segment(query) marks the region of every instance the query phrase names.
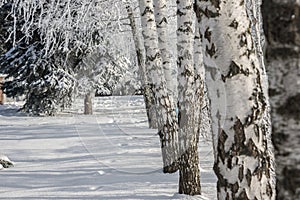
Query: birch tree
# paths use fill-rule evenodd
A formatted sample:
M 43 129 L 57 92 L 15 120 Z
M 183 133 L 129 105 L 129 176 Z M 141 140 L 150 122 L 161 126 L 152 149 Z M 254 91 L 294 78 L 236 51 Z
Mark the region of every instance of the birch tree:
M 299 22 L 300 18 L 300 2 L 293 0 L 283 1 L 271 0 L 269 1 L 263 1 L 263 6 L 264 28 L 267 40 L 266 53 L 267 66 L 270 86 L 269 93 L 270 97 L 273 134 L 273 139 L 275 148 L 277 187 L 277 200 L 289 200 L 300 199 L 300 160 L 299 156 L 300 152 L 300 126 L 299 122 L 300 118 L 300 43 L 300 26 Z
M 200 116 L 200 109 L 196 109 L 201 105 L 196 104 L 195 85 L 195 77 L 194 52 L 194 32 L 195 20 L 192 0 L 183 1 L 179 0 L 177 2 L 177 42 L 178 64 L 178 108 L 179 112 L 178 116 L 179 128 L 179 150 L 180 154 L 179 193 L 182 193 L 192 195 L 196 195 L 201 193 L 200 188 L 200 174 L 199 167 L 198 148 L 199 134 L 198 130 L 199 124 L 198 120 Z M 197 84 L 197 87 L 201 85 Z
M 158 125 L 158 133 L 160 137 L 163 161 L 164 167 L 163 171 L 168 173 L 172 173 L 178 170 L 178 165 L 177 158 L 178 160 L 177 136 L 178 138 L 177 131 L 178 127 L 176 114 L 175 112 L 174 103 L 171 95 L 169 95 L 166 87 L 166 83 L 162 67 L 162 60 L 161 55 L 158 44 L 158 37 L 156 27 L 154 12 L 153 1 L 151 0 L 139 0 L 139 4 L 141 15 L 142 31 L 144 39 L 144 44 L 146 52 L 146 69 L 148 73 L 148 79 L 150 86 L 150 88 L 154 95 L 157 107 Z
M 174 94 L 177 90 L 174 89 L 174 85 L 177 86 L 174 83 L 175 80 L 173 70 L 171 63 L 171 56 L 169 48 L 169 40 L 168 19 L 168 12 L 167 1 L 165 0 L 154 0 L 154 4 L 155 18 L 159 43 L 158 44 L 161 53 L 163 70 L 164 74 L 164 77 L 166 81 L 166 87 L 168 91 L 169 94 L 173 96 L 174 100 L 177 95 Z
M 148 78 L 147 77 L 147 73 L 145 65 L 145 51 L 143 46 L 143 42 L 139 33 L 137 25 L 132 7 L 129 2 L 125 1 L 127 11 L 133 37 L 135 47 L 136 51 L 137 59 L 139 67 L 139 70 L 143 86 L 143 92 L 144 100 L 146 108 L 149 127 L 150 128 L 157 128 L 157 119 L 155 103 L 154 95 L 150 89 L 149 84 Z
M 201 17 L 201 33 L 203 37 L 204 64 L 211 80 L 207 81 L 212 110 L 212 115 L 214 119 L 213 128 L 215 147 L 215 157 L 214 170 L 218 179 L 217 185 L 218 199 L 275 199 L 274 160 L 272 153 L 272 149 L 267 86 L 264 66 L 260 55 L 261 47 L 258 35 L 260 34 L 259 25 L 254 22 L 259 20 L 256 14 L 255 5 L 256 1 L 236 1 L 232 0 L 222 1 L 215 1 L 197 0 L 197 8 L 196 10 Z M 224 104 L 227 111 L 226 116 L 219 106 L 220 103 Z M 222 83 L 225 89 L 225 93 L 222 92 Z M 216 87 L 216 92 L 211 90 Z

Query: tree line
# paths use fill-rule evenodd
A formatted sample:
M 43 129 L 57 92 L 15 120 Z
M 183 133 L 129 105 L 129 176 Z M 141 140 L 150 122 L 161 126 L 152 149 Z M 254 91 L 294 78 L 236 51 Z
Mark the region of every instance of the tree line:
M 214 156 L 214 171 L 218 179 L 217 186 L 218 199 L 296 199 L 300 197 L 299 182 L 299 102 L 299 2 L 294 0 L 282 2 L 274 0 L 270 1 L 252 0 L 241 1 L 191 0 L 168 1 L 164 0 L 114 1 L 105 0 L 92 2 L 71 0 L 57 1 L 1 0 L 0 24 L 1 43 L 0 72 L 14 78 L 4 84 L 4 91 L 9 95 L 26 94 L 26 103 L 24 107 L 28 112 L 47 112 L 57 106 L 67 106 L 70 102 L 78 78 L 77 74 L 86 74 L 82 78 L 87 100 L 94 91 L 97 80 L 107 83 L 108 72 L 100 73 L 106 66 L 111 65 L 126 71 L 128 64 L 117 44 L 113 42 L 124 29 L 125 23 L 130 26 L 132 41 L 131 51 L 135 54 L 145 102 L 150 128 L 157 128 L 161 145 L 164 173 L 173 173 L 179 170 L 179 193 L 194 195 L 201 194 L 198 146 L 199 134 L 212 135 Z

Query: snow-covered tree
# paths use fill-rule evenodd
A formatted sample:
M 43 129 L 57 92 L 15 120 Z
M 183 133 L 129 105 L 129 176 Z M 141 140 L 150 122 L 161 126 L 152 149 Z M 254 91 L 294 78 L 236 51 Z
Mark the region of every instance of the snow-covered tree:
M 61 68 L 61 55 L 53 55 L 49 57 L 44 57 L 43 45 L 38 31 L 33 31 L 30 38 L 26 38 L 26 37 L 22 30 L 24 24 L 23 13 L 12 13 L 12 3 L 6 3 L 1 8 L 1 39 L 3 46 L 0 58 L 0 69 L 1 73 L 6 74 L 8 80 L 2 85 L 7 96 L 12 97 L 26 95 L 25 99 L 26 101 L 23 110 L 33 114 L 52 114 L 60 108 L 69 105 L 74 84 L 74 80 L 70 74 Z
M 78 81 L 78 92 L 85 96 L 85 114 L 92 114 L 92 98 L 95 94 L 103 96 L 112 95 L 114 91 L 118 84 L 129 69 L 130 61 L 124 56 L 120 54 L 116 55 L 107 47 L 99 47 L 92 53 L 86 56 L 79 65 L 75 75 Z
M 158 42 L 158 37 L 156 27 L 154 12 L 153 1 L 151 0 L 139 0 L 139 5 L 141 17 L 142 31 L 144 39 L 144 44 L 146 52 L 146 65 L 147 75 L 151 92 L 154 94 L 156 106 L 157 106 L 158 128 L 158 133 L 160 137 L 162 153 L 164 168 L 164 172 L 172 173 L 178 170 L 178 157 L 177 153 L 178 149 L 177 132 L 178 127 L 176 114 L 172 95 L 169 94 L 166 87 L 166 83 L 163 72 L 162 63 L 161 53 L 159 49 Z
M 150 128 L 157 128 L 157 119 L 155 102 L 154 95 L 150 89 L 149 81 L 148 81 L 146 68 L 145 63 L 145 49 L 143 43 L 142 37 L 140 31 L 139 32 L 140 29 L 135 19 L 134 10 L 133 12 L 132 6 L 130 2 L 127 1 L 125 2 L 131 29 L 133 37 L 135 49 L 137 60 L 137 62 L 139 69 L 140 78 L 142 82 L 143 93 L 146 109 L 149 127 Z
M 10 24 L 12 27 L 8 29 L 7 40 L 10 40 L 14 49 L 12 52 L 23 49 L 27 56 L 34 55 L 31 59 L 36 59 L 40 63 L 34 68 L 43 68 L 46 64 L 52 67 L 46 67 L 48 71 L 59 70 L 57 80 L 62 81 L 62 74 L 66 75 L 69 83 L 82 60 L 90 54 L 96 48 L 105 46 L 107 41 L 113 37 L 120 29 L 120 14 L 118 2 L 104 1 L 95 1 L 59 0 L 49 1 L 43 0 L 39 1 L 29 0 L 9 0 L 10 10 L 9 14 L 12 20 Z M 36 80 L 38 75 L 42 75 L 39 70 L 32 70 L 29 67 L 27 71 L 34 75 L 35 79 L 27 79 L 31 82 L 34 82 L 36 88 L 34 92 L 38 90 L 42 93 L 39 97 L 44 97 L 48 98 L 49 94 L 44 92 L 47 87 L 52 88 L 59 89 L 63 86 L 69 86 L 68 95 L 73 91 L 69 84 L 53 85 L 56 81 L 47 81 L 50 79 Z M 37 101 L 33 98 L 29 102 L 42 102 L 47 107 L 49 103 L 58 102 L 46 100 Z M 35 51 L 29 55 L 29 50 L 25 51 L 24 49 L 34 49 Z M 53 95 L 58 98 L 62 98 L 60 92 Z M 8 59 L 11 54 L 6 54 L 3 58 Z M 25 45 L 35 43 L 33 48 Z M 24 57 L 23 61 L 28 65 L 27 59 L 29 59 Z M 49 72 L 51 77 L 55 76 L 54 72 Z M 31 111 L 34 106 L 26 110 Z M 20 46 L 20 41 L 25 43 Z M 63 98 L 64 102 L 70 101 Z M 5 0 L 0 3 L 5 4 Z M 38 44 L 38 49 L 34 46 Z M 52 89 L 47 89 L 47 91 L 52 91 Z M 18 81 L 15 78 L 13 82 Z M 39 71 L 39 73 L 34 72 Z M 27 92 L 27 90 L 22 91 Z
M 204 62 L 206 69 L 210 76 L 207 81 L 212 110 L 212 115 L 215 119 L 213 126 L 215 149 L 215 159 L 214 170 L 218 178 L 217 187 L 218 195 L 218 199 L 275 199 L 274 160 L 272 152 L 271 134 L 267 85 L 266 76 L 262 56 L 260 55 L 262 50 L 260 37 L 261 31 L 261 26 L 259 18 L 260 14 L 256 7 L 258 1 L 236 1 L 232 0 L 220 1 L 215 1 L 197 0 L 197 11 L 201 17 L 201 32 L 203 40 Z M 226 113 L 220 108 L 220 104 L 226 107 Z
M 201 193 L 200 188 L 200 182 L 199 159 L 198 154 L 199 128 L 200 124 L 199 121 L 201 104 L 201 100 L 196 103 L 196 99 L 202 98 L 201 88 L 200 83 L 196 85 L 195 81 L 202 81 L 200 76 L 196 76 L 196 72 L 198 75 L 198 70 L 201 66 L 199 62 L 195 63 L 194 57 L 195 33 L 195 19 L 193 6 L 195 1 L 191 0 L 185 1 L 181 0 L 177 0 L 177 32 L 178 76 L 178 106 L 179 114 L 178 112 L 179 132 L 178 134 L 179 138 L 179 143 L 180 163 L 179 168 L 180 172 L 179 183 L 179 193 L 182 193 L 192 195 L 196 195 Z
M 293 0 L 283 1 L 273 0 L 263 1 L 263 6 L 264 28 L 267 42 L 266 47 L 267 72 L 268 74 L 270 87 L 269 91 L 271 107 L 272 125 L 272 135 L 275 148 L 277 186 L 277 200 L 289 200 L 300 199 L 300 146 L 299 148 L 300 140 L 300 86 L 300 34 L 300 2 Z

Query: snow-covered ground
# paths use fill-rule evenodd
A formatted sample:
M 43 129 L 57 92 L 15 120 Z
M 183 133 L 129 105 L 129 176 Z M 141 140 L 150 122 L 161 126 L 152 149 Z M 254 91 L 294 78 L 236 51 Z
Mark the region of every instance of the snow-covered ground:
M 0 199 L 102 199 L 106 200 L 115 199 L 132 199 L 139 200 L 149 199 L 153 200 L 168 199 L 205 199 L 212 200 L 216 199 L 216 191 L 215 187 L 216 179 L 212 169 L 213 157 L 211 143 L 206 138 L 201 138 L 200 147 L 201 180 L 203 196 L 191 197 L 177 194 L 178 188 L 178 174 L 163 174 L 161 168 L 161 160 L 159 140 L 155 130 L 148 129 L 143 101 L 140 96 L 128 96 L 124 97 L 106 97 L 96 98 L 94 105 L 94 115 L 86 116 L 81 114 L 82 101 L 78 100 L 74 107 L 56 117 L 30 117 L 16 112 L 18 106 L 13 104 L 5 105 L 0 105 L 0 155 L 6 155 L 15 163 L 13 168 L 4 169 L 0 171 Z

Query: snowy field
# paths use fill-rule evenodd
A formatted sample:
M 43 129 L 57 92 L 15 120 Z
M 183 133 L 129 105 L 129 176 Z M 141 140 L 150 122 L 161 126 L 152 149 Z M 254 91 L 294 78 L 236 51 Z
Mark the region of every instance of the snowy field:
M 29 117 L 16 112 L 18 106 L 14 104 L 0 105 L 0 154 L 8 156 L 16 165 L 12 168 L 5 169 L 0 171 L 0 199 L 94 199 L 113 200 L 120 199 L 149 200 L 172 199 L 195 199 L 216 200 L 216 179 L 212 170 L 213 156 L 211 144 L 207 138 L 201 138 L 199 149 L 201 172 L 202 196 L 190 197 L 178 194 L 178 174 L 162 174 L 159 138 L 154 130 L 148 129 L 144 108 L 143 99 L 139 96 L 127 96 L 125 97 L 106 97 L 96 98 L 94 104 L 94 115 L 90 116 L 81 115 L 83 102 L 79 99 L 72 108 L 56 117 Z

